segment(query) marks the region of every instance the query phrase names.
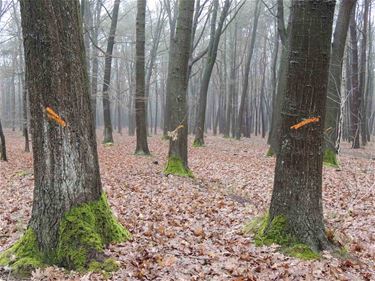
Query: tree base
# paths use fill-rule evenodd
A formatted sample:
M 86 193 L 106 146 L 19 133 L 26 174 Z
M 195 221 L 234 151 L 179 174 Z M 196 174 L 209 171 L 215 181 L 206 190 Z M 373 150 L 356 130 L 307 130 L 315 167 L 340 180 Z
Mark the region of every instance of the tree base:
M 0 255 L 0 265 L 5 266 L 9 266 L 15 275 L 20 276 L 27 276 L 36 268 L 43 267 L 54 264 L 71 270 L 84 271 L 92 270 L 99 271 L 111 271 L 117 269 L 116 262 L 110 259 L 106 258 L 103 252 L 106 245 L 113 242 L 119 243 L 130 239 L 131 235 L 122 225 L 118 223 L 112 213 L 104 192 L 98 201 L 83 204 L 73 208 L 66 213 L 60 223 L 59 232 L 56 249 L 47 253 L 43 253 L 39 250 L 35 232 L 30 226 L 23 236 L 15 244 Z
M 324 152 L 323 163 L 326 166 L 335 168 L 339 168 L 339 161 L 337 159 L 337 154 L 332 150 L 327 148 Z
M 195 147 L 204 147 L 204 141 L 201 139 L 195 139 L 192 146 Z
M 275 152 L 274 154 L 272 147 L 270 146 L 266 154 L 267 157 L 271 157 L 275 156 Z
M 189 177 L 193 178 L 193 175 L 190 169 L 186 168 L 183 162 L 180 158 L 176 157 L 170 157 L 168 160 L 164 173 L 166 175 L 171 175 L 169 174 L 185 177 Z
M 286 218 L 282 216 L 278 216 L 274 218 L 270 223 L 269 219 L 269 215 L 264 215 L 266 216 L 256 218 L 244 226 L 243 234 L 254 233 L 255 235 L 255 242 L 256 246 L 262 246 L 264 245 L 269 246 L 272 244 L 276 244 L 280 245 L 280 251 L 285 254 L 294 257 L 304 260 L 309 260 L 320 259 L 320 254 L 312 250 L 308 245 L 301 243 L 293 236 L 287 233 L 286 228 Z
M 139 150 L 135 151 L 134 155 L 141 156 L 151 156 L 151 154 L 143 151 L 144 150 Z

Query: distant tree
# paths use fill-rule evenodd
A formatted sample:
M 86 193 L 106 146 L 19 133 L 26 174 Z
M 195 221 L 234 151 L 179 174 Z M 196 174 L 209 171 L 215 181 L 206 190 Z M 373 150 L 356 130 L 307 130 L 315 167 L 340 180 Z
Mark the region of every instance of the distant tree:
M 361 93 L 359 87 L 359 71 L 358 67 L 359 63 L 358 54 L 357 30 L 356 15 L 356 9 L 354 8 L 351 15 L 350 22 L 350 31 L 351 53 L 351 98 L 350 102 L 351 122 L 351 136 L 352 148 L 360 148 L 360 117 L 361 97 Z
M 176 31 L 175 36 L 175 41 L 170 52 L 167 91 L 167 95 L 170 102 L 170 113 L 168 125 L 169 127 L 169 144 L 168 161 L 164 172 L 166 175 L 173 174 L 183 176 L 192 176 L 188 166 L 187 148 L 188 122 L 187 90 L 189 78 L 188 71 L 191 47 L 192 31 L 192 24 L 194 9 L 194 1 L 188 0 L 179 0 L 179 6 Z
M 255 43 L 256 39 L 257 30 L 259 17 L 260 17 L 260 0 L 257 0 L 254 12 L 254 16 L 252 19 L 252 27 L 251 38 L 250 42 L 248 46 L 247 53 L 243 83 L 242 88 L 242 92 L 240 101 L 240 105 L 238 115 L 238 122 L 236 130 L 236 139 L 240 140 L 241 136 L 241 130 L 243 122 L 244 115 L 245 103 L 247 99 L 248 93 L 250 67 L 254 50 Z
M 5 138 L 4 133 L 2 128 L 1 119 L 0 122 L 0 160 L 5 161 L 7 161 L 6 146 Z
M 79 13 L 79 1 L 29 0 L 20 0 L 25 54 L 27 79 L 30 101 L 35 185 L 32 212 L 28 227 L 23 237 L 9 249 L 0 254 L 0 264 L 11 266 L 13 274 L 26 274 L 35 268 L 48 264 L 55 264 L 69 269 L 82 270 L 95 266 L 100 269 L 102 262 L 109 262 L 103 252 L 105 246 L 111 242 L 125 241 L 130 234 L 115 220 L 102 189 L 99 170 L 96 140 L 92 120 L 89 90 L 89 82 L 87 74 L 81 20 Z
M 326 107 L 327 107 L 326 114 L 325 127 L 327 133 L 325 147 L 325 154 L 324 161 L 333 165 L 337 165 L 336 154 L 337 156 L 339 145 L 339 125 L 341 116 L 341 89 L 342 71 L 344 52 L 349 27 L 350 17 L 353 7 L 355 6 L 356 0 L 344 0 L 340 3 L 338 16 L 333 38 L 330 65 L 328 89 L 328 95 Z
M 295 0 L 292 2 L 291 15 L 290 36 L 285 97 L 282 107 L 280 149 L 277 155 L 274 185 L 269 213 L 269 222 L 262 234 L 267 238 L 271 237 L 275 227 L 282 227 L 276 230 L 285 235 L 286 240 L 295 240 L 307 244 L 312 250 L 317 251 L 332 248 L 326 236 L 323 219 L 322 192 L 323 136 L 330 53 L 330 49 L 335 1 L 318 0 L 311 0 L 303 1 Z M 292 126 L 310 119 L 311 123 L 292 128 Z M 288 243 L 280 237 L 276 237 L 275 243 Z
M 211 23 L 210 30 L 210 39 L 209 43 L 207 56 L 206 63 L 203 70 L 203 75 L 199 92 L 199 99 L 197 117 L 195 127 L 195 133 L 194 146 L 200 146 L 204 145 L 204 129 L 206 112 L 207 102 L 207 97 L 209 85 L 213 69 L 217 56 L 220 39 L 223 32 L 224 24 L 230 10 L 231 5 L 232 1 L 228 0 L 225 0 L 218 23 L 216 22 L 219 8 L 219 0 L 214 0 L 213 2 Z
M 137 0 L 137 7 L 136 30 L 136 79 L 135 102 L 136 130 L 136 147 L 135 154 L 146 155 L 150 154 L 147 141 L 146 111 L 145 80 L 145 20 L 146 4 L 146 0 Z
M 103 143 L 113 143 L 112 127 L 111 116 L 111 112 L 109 94 L 110 85 L 111 79 L 112 57 L 115 40 L 115 35 L 117 26 L 118 16 L 119 10 L 120 0 L 115 0 L 112 15 L 111 24 L 107 46 L 105 57 L 104 79 L 103 86 L 103 105 L 104 127 L 104 139 Z

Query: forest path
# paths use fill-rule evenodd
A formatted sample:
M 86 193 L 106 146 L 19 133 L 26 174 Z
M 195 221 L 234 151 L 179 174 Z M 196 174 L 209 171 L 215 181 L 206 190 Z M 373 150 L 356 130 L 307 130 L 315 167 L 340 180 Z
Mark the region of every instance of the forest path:
M 337 259 L 325 252 L 323 260 L 307 262 L 284 256 L 276 251 L 276 247 L 255 247 L 251 237 L 242 235 L 243 225 L 250 219 L 265 212 L 268 206 L 272 190 L 274 159 L 264 156 L 267 147 L 260 137 L 238 141 L 209 136 L 206 140 L 206 148 L 189 148 L 189 165 L 196 178 L 192 179 L 171 176 L 166 177 L 162 174 L 169 142 L 161 140 L 160 136 L 149 137 L 151 157 L 141 157 L 133 155 L 136 138 L 116 135 L 114 145 L 109 147 L 98 144 L 103 185 L 108 194 L 113 209 L 119 219 L 133 234 L 133 240 L 121 244 L 110 246 L 108 252 L 121 262 L 121 269 L 112 276 L 112 280 L 317 280 L 370 280 L 375 277 L 374 267 L 375 249 L 375 218 L 373 206 L 374 199 L 375 161 L 351 158 L 345 155 L 341 157 L 342 170 L 324 168 L 324 202 L 328 228 L 359 258 L 358 262 Z M 3 204 L 0 205 L 0 251 L 8 246 L 22 234 L 30 215 L 33 183 L 31 155 L 22 153 L 23 143 L 19 133 L 7 132 L 10 163 L 1 163 L 0 175 Z M 52 280 L 53 276 L 59 280 L 102 280 L 99 274 L 68 274 L 53 267 L 34 273 L 33 280 Z M 98 131 L 99 141 L 103 134 Z

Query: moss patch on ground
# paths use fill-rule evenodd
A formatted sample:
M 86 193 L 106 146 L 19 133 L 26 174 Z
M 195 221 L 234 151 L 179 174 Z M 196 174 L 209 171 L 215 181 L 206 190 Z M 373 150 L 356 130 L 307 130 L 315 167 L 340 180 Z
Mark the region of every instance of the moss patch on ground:
M 254 233 L 255 243 L 258 246 L 276 244 L 280 245 L 280 251 L 285 254 L 294 257 L 305 260 L 312 260 L 317 259 L 321 256 L 312 250 L 308 245 L 300 243 L 296 238 L 289 234 L 285 230 L 287 222 L 285 216 L 278 216 L 274 218 L 270 223 L 269 219 L 269 215 L 264 215 L 266 216 L 256 218 L 251 221 L 245 225 L 243 230 L 244 234 Z
M 101 271 L 112 271 L 118 269 L 114 265 L 104 254 L 104 248 L 109 244 L 114 242 L 118 243 L 130 239 L 131 235 L 122 225 L 117 222 L 108 203 L 105 193 L 98 200 L 93 202 L 85 203 L 73 208 L 65 214 L 60 223 L 57 247 L 52 251 L 48 253 L 41 253 L 38 248 L 35 232 L 29 227 L 22 238 L 11 247 L 0 255 L 0 265 L 5 266 L 9 266 L 16 275 L 24 276 L 30 274 L 33 269 L 53 264 L 70 269 L 84 272 L 88 270 L 97 269 Z
M 337 155 L 333 150 L 329 149 L 325 149 L 324 153 L 323 162 L 325 166 L 336 168 L 339 168 L 339 163 L 337 159 Z
M 25 232 L 23 236 L 11 247 L 0 254 L 0 265 L 10 267 L 11 269 L 17 276 L 24 277 L 28 276 L 33 269 L 43 267 L 45 266 L 42 255 L 38 249 L 36 237 L 34 231 L 29 227 Z
M 164 170 L 164 174 L 167 175 L 171 175 L 169 174 L 180 176 L 193 178 L 193 174 L 192 174 L 191 170 L 186 168 L 183 162 L 180 158 L 176 157 L 170 157 L 168 160 L 166 167 Z

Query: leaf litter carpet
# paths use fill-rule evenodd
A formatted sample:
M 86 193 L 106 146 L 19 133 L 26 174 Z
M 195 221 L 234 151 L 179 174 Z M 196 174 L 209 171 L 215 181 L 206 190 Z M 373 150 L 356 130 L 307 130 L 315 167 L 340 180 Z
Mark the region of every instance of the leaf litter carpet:
M 53 267 L 34 271 L 30 280 L 107 280 L 168 280 L 231 280 L 235 281 L 278 280 L 375 280 L 375 212 L 374 208 L 375 170 L 375 148 L 374 143 L 356 153 L 345 144 L 340 157 L 341 169 L 324 168 L 323 191 L 326 226 L 332 236 L 346 248 L 350 256 L 345 258 L 339 258 L 325 252 L 320 260 L 304 261 L 286 256 L 277 251 L 277 246 L 256 247 L 251 235 L 243 235 L 243 227 L 245 223 L 267 211 L 271 197 L 275 159 L 264 156 L 267 146 L 264 139 L 256 137 L 239 141 L 210 136 L 206 140 L 206 146 L 201 148 L 189 148 L 189 165 L 196 178 L 191 179 L 172 176 L 166 177 L 162 174 L 169 144 L 158 136 L 149 137 L 151 157 L 134 156 L 135 138 L 116 134 L 114 146 L 105 147 L 100 144 L 102 132 L 98 132 L 98 146 L 103 187 L 107 193 L 113 210 L 120 222 L 128 228 L 133 235 L 132 240 L 118 245 L 112 245 L 105 252 L 120 262 L 120 270 L 107 277 L 99 273 L 78 274 Z M 24 231 L 31 213 L 33 182 L 32 155 L 23 152 L 23 140 L 19 132 L 6 131 L 9 163 L 0 162 L 0 187 L 1 193 L 0 216 L 0 251 L 4 250 L 20 237 Z M 18 280 L 4 267 L 0 272 L 0 280 Z

